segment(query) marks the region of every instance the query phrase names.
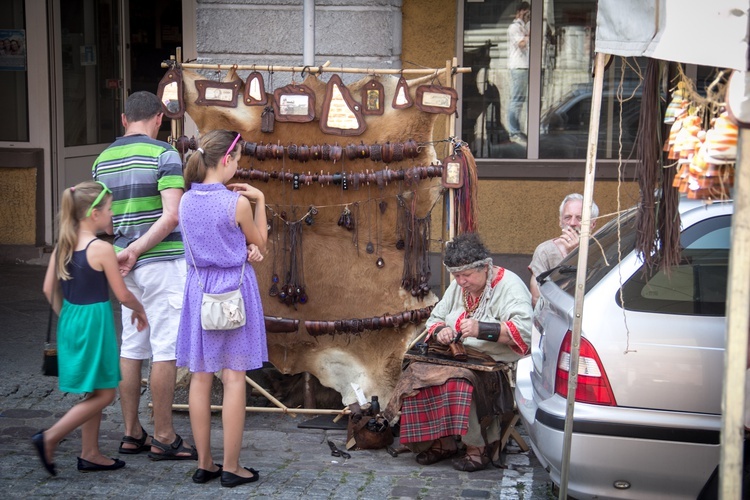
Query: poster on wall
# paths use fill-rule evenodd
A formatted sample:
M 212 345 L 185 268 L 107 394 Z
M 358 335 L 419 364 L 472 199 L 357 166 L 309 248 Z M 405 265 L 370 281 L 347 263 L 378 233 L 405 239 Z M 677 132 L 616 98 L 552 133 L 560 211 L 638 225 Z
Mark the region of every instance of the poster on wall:
M 26 47 L 25 30 L 8 29 L 0 30 L 0 70 L 7 71 L 26 71 Z

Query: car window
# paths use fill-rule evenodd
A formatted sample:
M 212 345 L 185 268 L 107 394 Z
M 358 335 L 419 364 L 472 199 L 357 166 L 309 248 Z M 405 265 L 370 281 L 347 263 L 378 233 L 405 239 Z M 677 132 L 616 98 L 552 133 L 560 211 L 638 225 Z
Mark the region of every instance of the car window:
M 649 271 L 642 267 L 624 284 L 621 298 L 618 292 L 617 302 L 627 310 L 659 313 L 714 316 L 723 316 L 725 312 L 726 293 L 728 269 L 731 220 L 731 216 L 722 216 L 705 220 L 692 226 L 683 232 L 681 236 L 682 249 L 680 263 L 666 270 L 660 268 Z

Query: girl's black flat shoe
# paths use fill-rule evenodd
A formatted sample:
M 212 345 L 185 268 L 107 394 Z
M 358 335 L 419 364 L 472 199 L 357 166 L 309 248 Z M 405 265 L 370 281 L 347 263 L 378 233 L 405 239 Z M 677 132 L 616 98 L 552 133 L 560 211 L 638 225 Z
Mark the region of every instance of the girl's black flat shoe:
M 222 468 L 222 464 L 215 464 L 219 469 L 215 471 L 211 471 L 204 469 L 198 468 L 195 472 L 192 477 L 193 482 L 200 484 L 206 483 L 214 479 L 222 476 L 223 469 Z
M 91 462 L 78 457 L 77 467 L 78 471 L 83 472 L 110 471 L 119 469 L 125 467 L 126 463 L 121 460 L 113 458 L 114 463 L 109 465 L 102 465 Z
M 259 472 L 251 468 L 244 467 L 244 469 L 252 473 L 252 476 L 248 477 L 244 477 L 225 471 L 221 472 L 221 486 L 226 487 L 235 487 L 240 485 L 254 482 L 259 479 Z

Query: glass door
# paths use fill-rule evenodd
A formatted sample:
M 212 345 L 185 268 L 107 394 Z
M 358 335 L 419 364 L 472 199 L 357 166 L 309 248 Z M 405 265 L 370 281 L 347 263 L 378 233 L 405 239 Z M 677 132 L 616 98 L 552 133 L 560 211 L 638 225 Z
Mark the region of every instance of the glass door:
M 58 194 L 63 188 L 91 178 L 90 167 L 97 155 L 121 133 L 121 116 L 124 91 L 122 74 L 123 48 L 123 6 L 121 0 L 52 0 L 54 35 L 52 41 L 54 62 L 53 85 L 55 96 L 55 136 L 53 140 L 56 145 L 58 178 Z

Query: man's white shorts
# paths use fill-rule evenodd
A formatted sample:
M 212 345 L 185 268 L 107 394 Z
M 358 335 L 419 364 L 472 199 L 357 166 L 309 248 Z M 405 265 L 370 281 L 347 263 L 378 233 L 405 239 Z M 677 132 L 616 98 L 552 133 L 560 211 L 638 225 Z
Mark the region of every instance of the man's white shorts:
M 121 357 L 129 359 L 142 360 L 152 358 L 154 362 L 175 360 L 176 343 L 180 320 L 186 276 L 185 258 L 175 260 L 154 262 L 139 267 L 129 273 L 124 279 L 127 287 L 144 306 L 149 324 L 147 328 L 139 332 L 131 322 L 132 310 L 122 305 L 122 329 Z

